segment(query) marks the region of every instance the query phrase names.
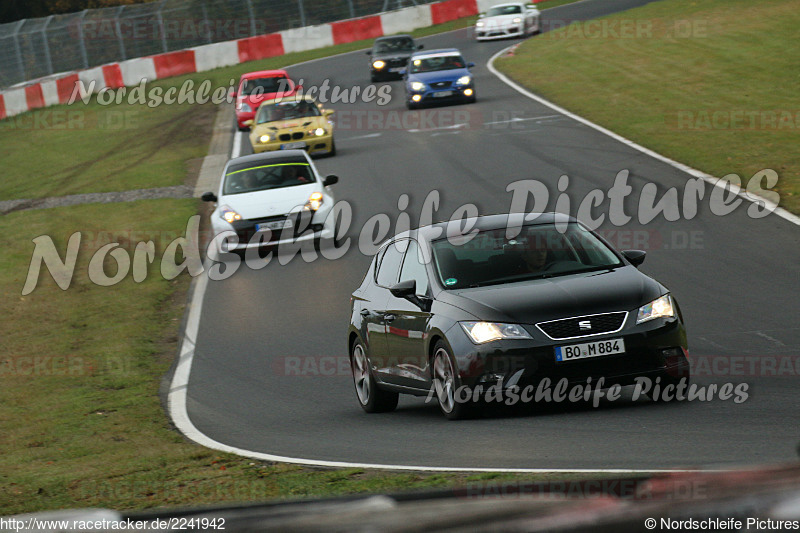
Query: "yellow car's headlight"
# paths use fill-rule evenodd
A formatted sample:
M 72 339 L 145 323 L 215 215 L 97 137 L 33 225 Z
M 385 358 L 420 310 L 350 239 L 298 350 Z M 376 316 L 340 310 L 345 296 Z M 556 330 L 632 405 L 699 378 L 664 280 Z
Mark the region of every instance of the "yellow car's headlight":
M 265 134 L 258 137 L 258 142 L 264 144 L 262 143 L 267 143 L 271 141 L 273 139 L 272 138 L 269 134 Z
M 321 127 L 317 127 L 319 128 L 309 130 L 307 133 L 310 136 L 322 136 L 326 134 L 327 133 L 325 129 Z

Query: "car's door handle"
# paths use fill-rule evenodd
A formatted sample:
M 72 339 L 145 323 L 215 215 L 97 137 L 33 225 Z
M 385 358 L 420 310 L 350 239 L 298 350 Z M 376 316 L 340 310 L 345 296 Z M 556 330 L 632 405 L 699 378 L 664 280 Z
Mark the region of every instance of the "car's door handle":
M 370 315 L 370 311 L 367 309 L 362 309 L 360 312 L 361 316 L 366 317 Z
M 384 318 L 384 321 L 389 322 L 390 322 L 396 319 L 396 316 L 392 314 L 385 314 L 383 318 Z

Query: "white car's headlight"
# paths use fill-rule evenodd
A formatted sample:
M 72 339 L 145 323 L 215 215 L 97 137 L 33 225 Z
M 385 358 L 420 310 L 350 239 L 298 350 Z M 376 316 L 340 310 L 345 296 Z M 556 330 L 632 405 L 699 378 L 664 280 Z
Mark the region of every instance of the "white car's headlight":
M 492 341 L 502 339 L 531 339 L 531 337 L 521 326 L 514 324 L 495 323 L 485 322 L 460 322 L 461 326 L 475 344 L 481 344 Z
M 242 219 L 241 215 L 228 206 L 225 205 L 220 207 L 220 217 L 224 220 L 229 223 L 233 223 L 235 221 Z
M 260 143 L 267 143 L 272 140 L 272 138 L 269 134 L 266 134 L 259 136 L 258 141 Z
M 464 76 L 463 76 L 457 80 L 456 84 L 461 85 L 467 85 L 472 82 L 471 81 L 471 77 L 466 75 Z
M 249 113 L 252 112 L 252 108 L 249 105 L 249 104 L 243 102 L 240 106 L 240 111 Z
M 485 22 L 483 21 L 478 21 L 475 26 L 479 28 L 484 26 L 485 24 Z
M 310 196 L 304 207 L 304 209 L 312 211 L 317 211 L 322 205 L 324 201 L 324 195 L 320 192 L 313 192 Z
M 385 67 L 385 62 L 381 60 L 375 60 L 372 65 L 375 69 L 379 70 Z
M 636 323 L 637 324 L 643 323 L 658 318 L 664 318 L 675 317 L 676 315 L 675 309 L 670 295 L 667 294 L 641 307 L 638 312 Z
M 411 83 L 411 89 L 414 91 L 424 91 L 425 89 L 425 84 L 421 82 L 416 82 L 416 81 Z
M 522 22 L 522 19 L 519 17 L 517 17 L 513 19 L 512 22 L 518 24 Z

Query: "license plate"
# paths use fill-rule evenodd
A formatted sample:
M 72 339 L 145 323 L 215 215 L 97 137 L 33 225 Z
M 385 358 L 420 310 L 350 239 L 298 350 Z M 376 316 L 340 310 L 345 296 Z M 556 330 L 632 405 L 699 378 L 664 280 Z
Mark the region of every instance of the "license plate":
M 282 144 L 280 148 L 283 149 L 303 149 L 306 147 L 306 143 L 301 141 L 302 142 L 294 142 L 290 143 Z
M 451 96 L 453 93 L 453 91 L 449 90 L 447 91 L 440 91 L 433 94 L 433 97 L 444 97 Z
M 555 357 L 557 362 L 569 361 L 574 360 L 601 356 L 621 353 L 625 353 L 624 339 L 610 339 L 586 343 L 578 343 L 566 346 L 560 346 L 555 348 Z
M 405 67 L 391 67 L 393 68 L 388 68 L 389 72 L 398 72 L 404 68 Z
M 255 226 L 257 233 L 258 231 L 273 230 L 277 230 L 287 228 L 291 228 L 293 224 L 291 219 L 287 218 L 286 220 L 282 221 L 277 221 L 259 224 Z

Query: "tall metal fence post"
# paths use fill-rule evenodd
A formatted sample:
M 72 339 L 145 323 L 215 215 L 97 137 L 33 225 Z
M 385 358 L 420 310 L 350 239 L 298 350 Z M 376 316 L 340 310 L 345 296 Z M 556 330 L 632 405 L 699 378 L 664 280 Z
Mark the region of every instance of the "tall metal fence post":
M 201 4 L 201 10 L 206 37 L 208 44 L 212 44 L 213 42 L 211 26 L 210 22 L 208 18 L 208 13 L 205 4 Z
M 157 9 L 157 16 L 161 37 L 163 52 L 166 53 L 169 51 L 168 47 L 162 13 L 163 7 L 166 0 L 161 0 L 161 1 Z
M 349 8 L 350 18 L 355 18 L 355 13 L 353 4 L 352 0 L 347 0 L 348 6 Z
M 250 36 L 256 36 L 256 27 L 254 13 L 251 0 L 245 0 L 247 7 L 249 15 L 250 21 Z
M 127 59 L 126 55 L 126 51 L 122 34 L 120 21 L 121 15 L 126 6 L 122 4 L 117 10 L 115 14 L 115 24 L 119 47 L 120 49 L 120 60 L 123 61 Z
M 297 0 L 298 2 L 298 7 L 300 16 L 301 26 L 301 27 L 305 27 L 307 26 L 304 7 L 303 2 L 303 0 Z
M 18 66 L 18 70 L 20 75 L 19 79 L 17 83 L 25 81 L 27 78 L 26 71 L 23 60 L 19 40 L 19 31 L 25 22 L 26 19 L 21 19 L 18 23 L 14 29 L 14 39 L 15 49 Z
M 83 10 L 80 15 L 78 19 L 78 26 L 79 44 L 81 55 L 82 62 L 84 70 L 89 68 L 88 57 L 86 46 L 83 26 L 85 17 L 88 11 L 89 10 Z
M 55 15 L 49 15 L 46 20 L 40 31 L 43 42 L 44 52 L 48 75 L 52 75 L 54 71 L 52 61 L 47 33 L 47 29 L 52 20 Z

